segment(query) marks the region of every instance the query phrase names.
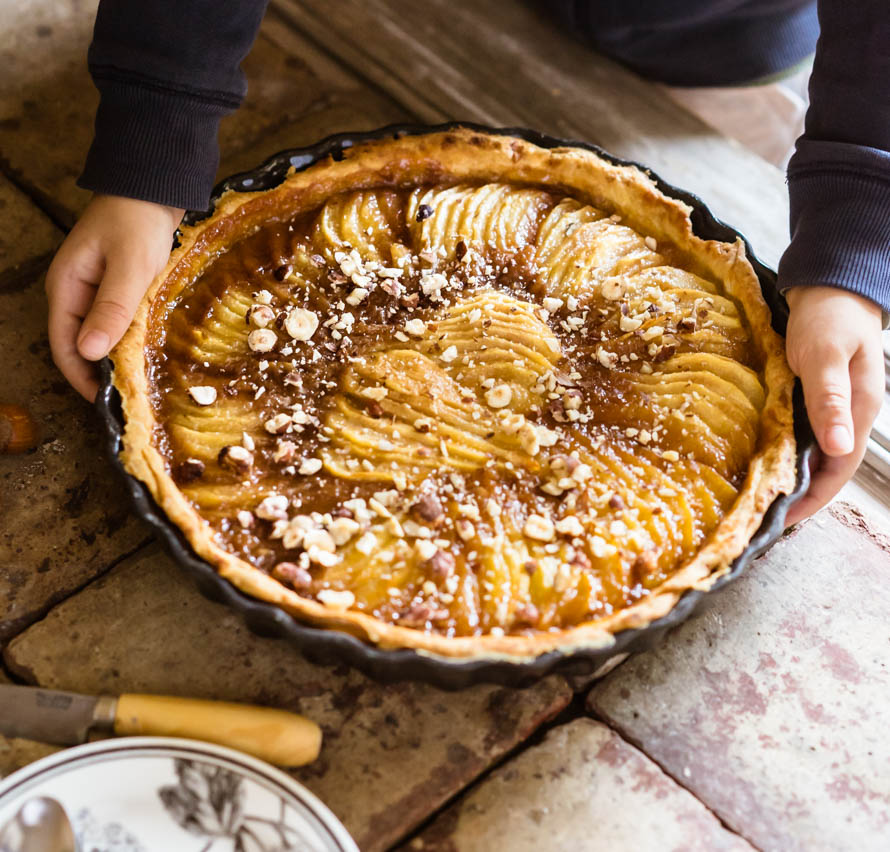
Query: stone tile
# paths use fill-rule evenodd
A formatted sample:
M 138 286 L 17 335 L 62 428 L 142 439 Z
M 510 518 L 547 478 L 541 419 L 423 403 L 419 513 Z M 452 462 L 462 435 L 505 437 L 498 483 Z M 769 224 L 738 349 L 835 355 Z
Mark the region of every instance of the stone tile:
M 58 750 L 58 747 L 47 744 L 16 738 L 9 738 L 0 736 L 0 779 L 22 767 Z M 0 685 L 11 682 L 0 669 Z
M 632 658 L 595 687 L 589 698 L 591 710 L 631 740 L 708 805 L 727 824 L 762 849 L 789 852 L 818 849 L 885 850 L 890 832 L 890 709 L 886 698 L 890 693 L 890 539 L 872 531 L 853 505 L 840 503 L 821 513 L 789 534 L 736 583 L 716 598 L 711 610 L 679 627 L 657 650 Z
M 51 255 L 61 239 L 61 233 L 37 207 L 5 177 L 0 176 L 0 294 L 28 284 L 46 266 Z
M 400 839 L 464 786 L 568 703 L 571 693 L 561 678 L 549 678 L 522 692 L 484 685 L 453 694 L 418 684 L 379 685 L 351 669 L 312 666 L 290 645 L 250 634 L 238 614 L 202 598 L 167 556 L 153 546 L 132 558 L 57 607 L 8 646 L 6 660 L 12 672 L 44 686 L 92 692 L 144 691 L 254 702 L 297 710 L 322 724 L 326 739 L 319 761 L 294 773 L 342 819 L 363 850 L 382 850 Z
M 685 852 L 752 851 L 750 844 L 723 828 L 718 819 L 647 757 L 606 726 L 591 719 L 579 719 L 551 730 L 541 744 L 528 749 L 502 766 L 444 812 L 414 840 L 399 848 L 405 852 L 487 852 L 504 849 L 513 852 L 538 852 L 542 850 L 631 850 L 644 852 L 681 849 Z
M 90 195 L 74 185 L 92 138 L 93 120 L 99 99 L 87 72 L 86 59 L 97 0 L 40 0 L 18 4 L 2 2 L 3 27 L 0 31 L 0 120 L 0 155 L 11 173 L 66 225 L 71 225 Z M 401 119 L 402 112 L 380 95 L 358 83 L 355 77 L 327 74 L 330 63 L 297 36 L 290 36 L 288 53 L 266 34 L 274 25 L 264 22 L 259 38 L 244 64 L 250 90 L 242 108 L 223 121 L 220 132 L 223 175 L 255 164 L 281 148 L 307 143 L 334 130 L 347 130 Z M 311 64 L 315 57 L 320 64 L 317 69 Z
M 10 3 L 2 3 L 3 26 L 0 30 L 0 67 L 5 68 L 0 83 L 0 154 L 5 166 L 20 184 L 25 185 L 58 220 L 70 225 L 90 195 L 74 185 L 92 136 L 92 123 L 98 99 L 87 72 L 86 51 L 90 41 L 97 0 L 37 0 L 27 3 Z
M 46 307 L 41 274 L 34 270 L 31 275 L 12 276 L 0 292 L 0 350 L 3 354 L 3 379 L 0 402 L 25 406 L 38 425 L 38 447 L 29 454 L 0 455 L 0 644 L 43 614 L 48 607 L 85 584 L 149 538 L 146 528 L 130 514 L 129 501 L 104 454 L 100 425 L 90 405 L 71 389 L 52 363 L 46 332 Z

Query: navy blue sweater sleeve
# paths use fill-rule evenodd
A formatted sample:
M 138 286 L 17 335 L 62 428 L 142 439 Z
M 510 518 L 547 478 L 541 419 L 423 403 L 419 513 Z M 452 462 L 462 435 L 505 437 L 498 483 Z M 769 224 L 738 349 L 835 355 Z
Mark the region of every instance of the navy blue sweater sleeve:
M 203 209 L 207 206 L 219 160 L 217 136 L 220 119 L 238 107 L 246 92 L 246 81 L 240 66 L 255 38 L 268 0 L 101 0 L 88 57 L 90 71 L 101 98 L 95 121 L 95 135 L 78 185 L 93 191 L 133 197 L 188 209 Z
M 811 104 L 807 114 L 805 134 L 799 139 L 788 169 L 792 240 L 779 265 L 779 285 L 784 290 L 797 285 L 828 285 L 856 292 L 890 311 L 890 84 L 890 4 L 885 0 L 819 0 L 820 34 L 810 86 Z

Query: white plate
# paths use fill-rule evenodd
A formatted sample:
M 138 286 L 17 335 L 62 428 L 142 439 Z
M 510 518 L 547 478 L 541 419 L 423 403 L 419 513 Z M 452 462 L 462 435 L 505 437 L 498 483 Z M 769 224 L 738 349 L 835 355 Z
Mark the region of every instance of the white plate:
M 336 852 L 359 852 L 356 845 L 334 815 L 310 792 L 281 771 L 237 751 L 197 741 L 167 738 L 136 737 L 104 740 L 59 752 L 25 767 L 0 782 L 0 825 L 11 819 L 26 800 L 43 794 L 57 799 L 67 811 L 82 850 L 101 852 Z

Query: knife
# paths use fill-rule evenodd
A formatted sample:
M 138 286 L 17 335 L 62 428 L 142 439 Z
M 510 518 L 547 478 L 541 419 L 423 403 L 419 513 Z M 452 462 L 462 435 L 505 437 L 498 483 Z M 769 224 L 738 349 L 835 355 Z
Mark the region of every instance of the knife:
M 311 762 L 318 756 L 322 737 L 320 728 L 309 719 L 286 711 L 246 704 L 138 694 L 125 694 L 117 698 L 105 695 L 96 697 L 35 687 L 0 684 L 0 734 L 62 745 L 82 744 L 94 736 L 134 736 L 139 735 L 193 738 L 237 749 L 270 763 L 282 766 L 297 766 Z

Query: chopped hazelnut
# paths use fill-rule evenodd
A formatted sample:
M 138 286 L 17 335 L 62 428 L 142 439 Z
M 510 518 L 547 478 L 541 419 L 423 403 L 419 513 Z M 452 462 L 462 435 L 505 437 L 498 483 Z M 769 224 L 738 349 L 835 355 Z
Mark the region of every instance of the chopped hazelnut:
M 559 534 L 574 537 L 583 535 L 584 529 L 578 518 L 572 515 L 563 518 L 557 521 L 555 525 L 555 529 Z
M 527 519 L 523 528 L 523 533 L 526 537 L 545 542 L 553 540 L 555 533 L 554 525 L 549 519 L 537 514 L 531 514 Z
M 312 557 L 311 551 L 314 549 L 325 552 L 332 553 L 336 550 L 336 545 L 332 536 L 328 531 L 316 528 L 306 531 L 302 539 L 302 544 L 305 550 L 310 553 L 310 560 Z
M 508 405 L 512 399 L 513 394 L 512 389 L 509 385 L 500 384 L 502 385 L 496 385 L 487 390 L 485 394 L 485 398 L 488 405 L 493 408 L 502 408 Z
M 540 449 L 540 443 L 537 432 L 533 424 L 527 422 L 519 429 L 518 436 L 523 450 L 530 455 L 537 455 Z
M 318 327 L 319 321 L 317 315 L 311 311 L 301 308 L 293 308 L 288 313 L 285 319 L 284 324 L 285 329 L 290 336 L 295 340 L 300 341 L 308 341 L 314 334 Z
M 624 295 L 625 289 L 624 281 L 616 277 L 606 278 L 602 283 L 601 290 L 604 298 L 611 301 L 617 301 Z
M 471 539 L 475 536 L 475 527 L 469 520 L 463 519 L 458 519 L 455 523 L 455 527 L 458 535 L 463 541 L 467 541 Z
M 178 464 L 175 471 L 176 479 L 179 484 L 187 484 L 196 480 L 202 477 L 205 471 L 205 465 L 203 461 L 195 458 L 189 458 Z
M 374 400 L 379 401 L 385 398 L 388 393 L 388 388 L 381 386 L 373 386 L 362 389 L 360 392 L 362 396 Z
M 256 516 L 264 520 L 273 520 L 286 519 L 288 506 L 289 502 L 287 497 L 283 495 L 272 494 L 263 499 L 257 507 L 255 511 Z
M 236 518 L 240 526 L 244 529 L 251 529 L 254 525 L 254 518 L 252 513 L 246 510 L 239 510 L 237 513 Z
M 442 361 L 449 363 L 453 362 L 458 356 L 458 351 L 456 345 L 450 345 L 443 351 L 440 357 Z
M 356 306 L 362 303 L 368 296 L 370 291 L 363 287 L 355 287 L 345 299 L 346 303 L 352 306 Z
M 275 313 L 273 309 L 267 305 L 257 304 L 251 307 L 248 312 L 248 321 L 257 328 L 264 328 L 274 321 L 275 317 Z
M 418 337 L 422 337 L 426 331 L 426 325 L 423 320 L 417 318 L 406 321 L 404 328 L 408 334 Z
M 222 467 L 240 475 L 246 475 L 252 469 L 254 461 L 254 457 L 252 453 L 241 446 L 235 445 L 225 446 L 220 450 L 217 458 L 218 464 Z
M 519 624 L 533 625 L 537 623 L 540 617 L 538 608 L 533 603 L 527 603 L 518 607 L 514 613 L 514 621 Z
M 337 517 L 328 526 L 328 531 L 337 546 L 341 546 L 347 543 L 359 532 L 361 528 L 359 523 L 347 517 Z
M 642 338 L 646 341 L 650 341 L 656 338 L 663 336 L 665 330 L 663 326 L 659 325 L 653 325 L 642 331 Z
M 572 471 L 571 476 L 576 482 L 581 483 L 585 482 L 593 476 L 592 468 L 587 463 L 581 463 Z
M 555 445 L 559 438 L 559 433 L 542 425 L 535 425 L 534 427 L 540 447 L 550 447 Z
M 366 555 L 370 555 L 377 546 L 377 540 L 375 535 L 371 532 L 367 532 L 358 539 L 355 545 L 356 549 L 360 552 Z
M 410 508 L 410 512 L 416 517 L 421 520 L 432 524 L 435 526 L 440 524 L 444 519 L 444 511 L 442 506 L 438 499 L 432 494 L 425 494 L 415 503 Z
M 323 589 L 317 593 L 317 597 L 321 603 L 330 608 L 345 610 L 352 606 L 355 602 L 355 596 L 351 591 L 345 590 Z
M 605 350 L 602 346 L 597 346 L 596 355 L 599 364 L 608 369 L 615 369 L 618 362 L 618 357 L 615 353 L 611 353 Z
M 312 579 L 311 574 L 307 570 L 292 562 L 280 562 L 274 566 L 271 573 L 274 578 L 296 590 L 306 590 L 310 588 L 312 584 Z
M 420 560 L 425 561 L 431 560 L 438 551 L 438 549 L 434 543 L 426 539 L 418 539 L 415 541 L 414 548 Z
M 247 343 L 251 351 L 258 352 L 269 352 L 274 348 L 278 340 L 277 336 L 273 330 L 265 328 L 258 328 L 248 334 Z
M 265 420 L 264 427 L 269 434 L 282 434 L 292 425 L 293 418 L 286 413 L 282 412 L 266 421 Z
M 575 411 L 580 410 L 582 402 L 582 396 L 579 390 L 571 389 L 566 391 L 562 398 L 564 408 L 568 411 Z
M 187 390 L 194 402 L 200 405 L 205 406 L 209 405 L 215 402 L 217 398 L 217 391 L 215 387 L 211 386 L 193 386 Z
M 323 465 L 322 460 L 317 458 L 310 458 L 302 461 L 298 471 L 302 475 L 309 475 L 314 474 L 320 471 Z
M 568 422 L 568 418 L 565 406 L 564 398 L 558 398 L 549 401 L 547 406 L 550 413 L 554 420 L 559 423 L 563 423 Z
M 639 328 L 642 324 L 643 320 L 636 317 L 624 316 L 622 315 L 619 320 L 619 326 L 622 331 L 627 332 L 632 332 Z
M 441 621 L 448 617 L 448 610 L 441 608 L 435 608 L 426 603 L 418 603 L 411 606 L 409 610 L 401 615 L 398 623 L 403 626 L 417 628 L 422 628 L 429 622 Z
M 455 569 L 455 559 L 453 555 L 438 548 L 430 560 L 432 575 L 439 580 L 445 580 L 452 575 Z
M 657 242 L 654 237 L 650 236 L 646 236 L 644 239 L 645 244 L 652 252 L 657 251 Z
M 279 440 L 272 457 L 274 462 L 278 463 L 289 464 L 293 462 L 296 454 L 297 445 L 294 442 L 286 440 Z

